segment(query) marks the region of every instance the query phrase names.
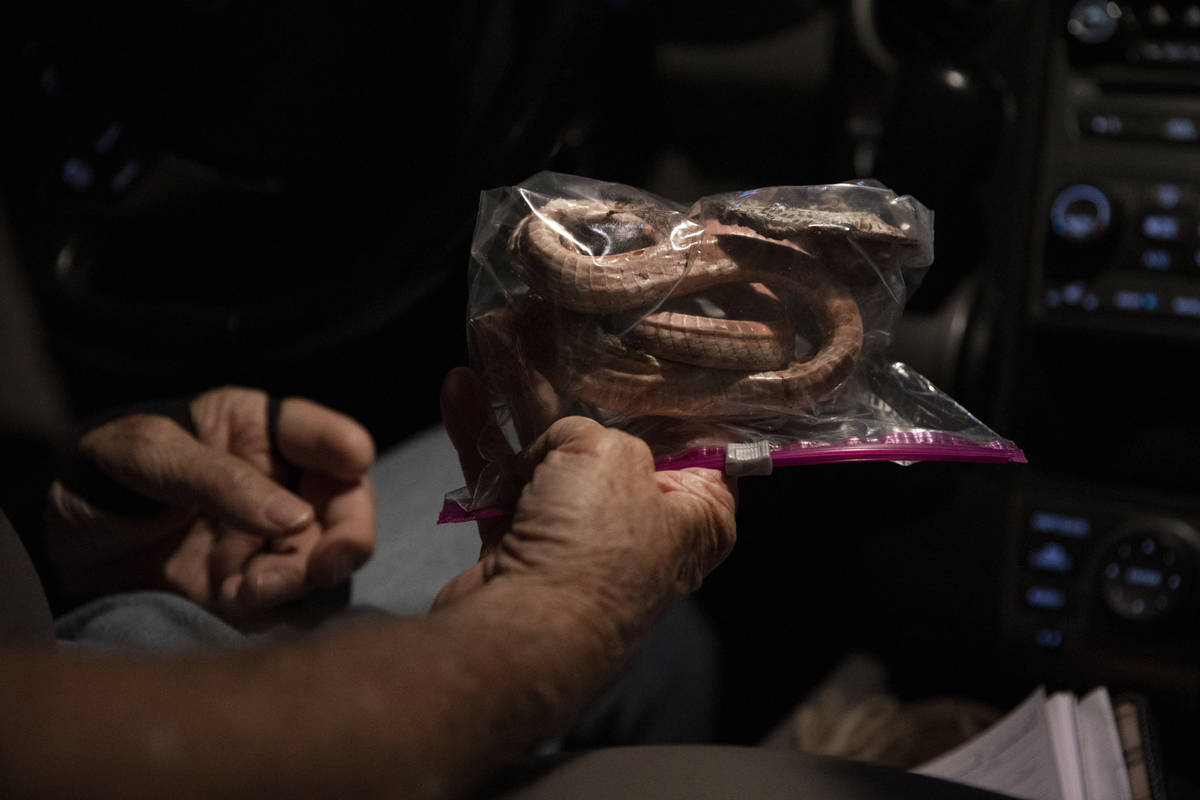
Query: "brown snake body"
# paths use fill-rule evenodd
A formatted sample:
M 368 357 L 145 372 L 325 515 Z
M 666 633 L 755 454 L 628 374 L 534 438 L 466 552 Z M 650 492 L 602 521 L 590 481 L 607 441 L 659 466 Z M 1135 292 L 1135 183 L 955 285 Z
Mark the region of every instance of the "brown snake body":
M 513 269 L 532 291 L 517 327 L 520 339 L 538 368 L 557 389 L 599 407 L 635 415 L 712 416 L 756 415 L 809 408 L 835 391 L 852 372 L 863 344 L 863 325 L 857 303 L 845 285 L 824 266 L 797 246 L 717 232 L 699 225 L 684 231 L 686 241 L 675 241 L 642 212 L 616 204 L 552 199 L 520 222 L 507 241 Z M 664 300 L 735 284 L 754 287 L 740 290 L 761 299 L 777 292 L 797 297 L 811 310 L 821 338 L 815 354 L 802 361 L 793 355 L 791 326 L 764 321 L 712 318 L 658 307 Z M 591 255 L 579 243 L 578 230 L 622 225 L 636 229 L 646 246 L 612 254 Z M 603 330 L 597 316 L 630 310 L 635 320 L 623 338 Z

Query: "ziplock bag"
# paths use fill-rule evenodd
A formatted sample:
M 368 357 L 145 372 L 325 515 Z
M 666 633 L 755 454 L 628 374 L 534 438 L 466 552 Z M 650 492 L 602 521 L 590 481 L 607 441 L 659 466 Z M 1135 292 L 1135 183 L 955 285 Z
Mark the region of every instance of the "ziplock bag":
M 660 469 L 711 466 L 735 475 L 768 474 L 775 466 L 861 460 L 1024 462 L 1023 453 L 908 366 L 887 358 L 895 324 L 933 259 L 933 212 L 871 180 L 814 186 L 780 186 L 702 197 L 688 208 L 631 186 L 545 171 L 516 186 L 486 191 L 481 198 L 471 255 L 467 330 L 470 358 L 492 393 L 497 414 L 517 448 L 528 443 L 563 415 L 582 414 L 646 440 Z M 440 521 L 457 521 L 495 514 L 513 499 L 502 465 L 510 444 L 502 444 L 475 487 L 448 493 Z

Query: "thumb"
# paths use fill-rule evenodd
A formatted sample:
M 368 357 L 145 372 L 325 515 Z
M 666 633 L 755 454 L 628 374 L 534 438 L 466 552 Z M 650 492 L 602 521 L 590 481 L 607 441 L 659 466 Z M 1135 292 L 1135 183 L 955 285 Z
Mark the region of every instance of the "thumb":
M 431 612 L 450 604 L 479 588 L 486 582 L 487 569 L 484 561 L 480 560 L 452 578 L 447 583 L 439 592 L 432 603 Z
M 682 552 L 684 556 L 678 577 L 685 592 L 696 591 L 704 578 L 728 556 L 736 543 L 736 481 L 715 470 L 696 468 L 682 470 L 657 472 L 656 476 L 667 509 L 673 520 L 672 529 L 682 534 Z
M 249 531 L 267 536 L 278 536 L 298 531 L 310 524 L 315 516 L 312 506 L 272 480 L 248 462 L 228 453 L 203 444 L 171 419 L 155 415 L 133 415 L 112 421 L 89 432 L 80 441 L 80 452 L 112 479 L 146 496 L 172 506 L 195 508 Z

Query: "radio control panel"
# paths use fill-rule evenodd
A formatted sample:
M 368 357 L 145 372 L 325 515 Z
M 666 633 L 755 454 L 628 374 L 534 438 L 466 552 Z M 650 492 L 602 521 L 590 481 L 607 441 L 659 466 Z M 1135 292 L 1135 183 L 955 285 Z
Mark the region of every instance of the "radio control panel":
M 1045 11 L 1051 17 L 1036 149 L 1027 253 L 1019 250 L 1011 265 L 1012 291 L 1025 294 L 1017 326 L 1020 350 L 1007 377 L 1014 432 L 1030 455 L 1030 468 L 1008 503 L 1002 622 L 1009 642 L 1046 656 L 1046 662 L 1083 680 L 1102 668 L 1112 680 L 1136 680 L 1175 690 L 1196 681 L 1200 644 L 1200 506 L 1194 492 L 1192 456 L 1200 442 L 1191 373 L 1200 343 L 1200 2 L 1102 2 L 1098 0 L 1059 0 Z
M 1195 184 L 1170 181 L 1099 177 L 1091 181 L 1065 184 L 1050 198 L 1043 263 L 1044 277 L 1039 304 L 1041 313 L 1064 320 L 1117 315 L 1177 322 L 1181 333 L 1200 333 L 1200 195 Z
M 1196 618 L 1200 600 L 1196 578 L 1200 564 L 1200 513 L 1194 508 L 1163 505 L 1109 491 L 1101 501 L 1081 486 L 1048 489 L 1044 486 L 1025 494 L 1013 510 L 1006 563 L 1006 611 L 1004 615 L 1011 641 L 1046 653 L 1127 651 L 1133 641 L 1153 650 L 1166 661 L 1191 659 L 1200 644 Z
M 1035 325 L 1115 329 L 1185 340 L 1200 339 L 1200 99 L 1200 3 L 1078 1 L 1061 5 L 1048 65 L 1043 156 L 1039 170 L 1029 307 Z

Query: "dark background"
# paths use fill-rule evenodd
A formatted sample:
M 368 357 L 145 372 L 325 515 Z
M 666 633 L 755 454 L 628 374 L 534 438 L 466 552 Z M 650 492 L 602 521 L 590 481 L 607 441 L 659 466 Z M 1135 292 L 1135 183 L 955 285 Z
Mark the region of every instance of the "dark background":
M 1170 275 L 1141 272 L 1139 225 L 1157 181 L 1200 186 L 1200 153 L 1190 141 L 1163 140 L 1152 121 L 1193 114 L 1200 69 L 1185 60 L 1152 63 L 1146 45 L 1197 42 L 1180 3 L 1163 5 L 1171 21 L 1157 27 L 1150 3 L 1131 3 L 1109 38 L 1089 44 L 1069 28 L 1076 4 L 1017 0 L 676 2 L 446 2 L 428 5 L 195 1 L 105 4 L 61 1 L 7 3 L 4 17 L 0 167 L 6 201 L 74 415 L 81 417 L 123 402 L 237 382 L 314 397 L 363 419 L 384 449 L 437 420 L 437 383 L 449 367 L 465 362 L 466 260 L 479 192 L 549 169 L 635 184 L 684 203 L 714 191 L 874 177 L 936 210 L 937 258 L 897 334 L 896 352 L 1029 454 L 1029 466 L 851 464 L 786 470 L 742 482 L 739 549 L 700 594 L 724 644 L 721 738 L 753 743 L 849 651 L 868 651 L 885 662 L 902 697 L 959 694 L 1009 707 L 1037 685 L 1085 690 L 1098 683 L 1151 697 L 1175 785 L 1193 787 L 1198 697 L 1197 604 L 1190 577 L 1172 614 L 1153 620 L 1124 617 L 1104 601 L 1101 571 L 1111 547 L 1149 537 L 1193 567 L 1197 558 L 1195 318 L 1112 308 L 1118 290 L 1184 295 L 1200 288 L 1200 270 L 1189 271 L 1197 213 L 1190 193 Z M 1056 236 L 1048 214 L 1057 191 L 1074 183 L 1098 184 L 1113 201 L 1113 223 L 1092 241 Z M 1088 537 L 1070 541 L 1073 571 L 1049 576 L 1028 568 L 1028 551 L 1058 536 L 1031 526 L 1039 510 L 1089 521 Z M 1099 309 L 1051 306 L 1044 298 L 1074 281 L 1101 300 Z M 1024 600 L 1028 585 L 1054 584 L 1067 598 L 1062 609 L 1031 608 Z M 1122 114 L 1128 136 L 1088 137 L 1092 114 Z

